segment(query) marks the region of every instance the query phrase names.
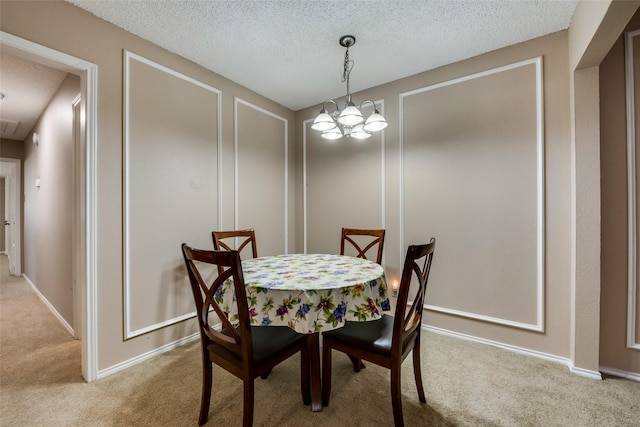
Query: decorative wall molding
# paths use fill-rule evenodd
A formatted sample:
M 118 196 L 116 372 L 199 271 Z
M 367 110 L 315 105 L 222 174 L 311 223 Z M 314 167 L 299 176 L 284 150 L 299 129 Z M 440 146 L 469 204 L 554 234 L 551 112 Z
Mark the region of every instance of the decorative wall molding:
M 307 229 L 308 225 L 307 204 L 307 130 L 313 122 L 315 118 L 310 118 L 312 119 L 303 120 L 303 148 L 302 158 L 303 164 L 303 180 L 302 184 L 303 192 L 303 213 L 302 217 L 303 225 L 302 223 L 303 235 L 303 252 L 307 254 L 307 244 L 308 240 Z
M 124 236 L 123 260 L 124 274 L 124 308 L 123 312 L 124 320 L 124 339 L 126 340 L 178 323 L 195 316 L 195 311 L 171 318 L 133 330 L 131 323 L 131 261 L 130 257 L 131 253 L 130 238 L 131 227 L 130 220 L 130 208 L 131 204 L 130 195 L 130 141 L 131 108 L 130 104 L 131 78 L 131 61 L 137 61 L 160 71 L 209 91 L 217 95 L 217 152 L 218 164 L 220 159 L 222 135 L 221 122 L 221 98 L 222 92 L 218 89 L 129 51 L 124 50 L 124 94 L 123 98 L 124 124 Z M 220 167 L 217 172 L 217 190 L 218 194 L 217 207 L 219 212 L 221 203 L 220 202 L 221 187 L 220 178 Z
M 637 262 L 638 240 L 638 220 L 636 207 L 638 203 L 636 181 L 637 172 L 636 157 L 635 100 L 636 94 L 634 85 L 635 67 L 633 58 L 634 38 L 640 35 L 640 30 L 636 30 L 625 35 L 626 39 L 626 84 L 627 140 L 628 213 L 628 297 L 627 320 L 627 347 L 633 349 L 640 350 L 640 343 L 637 339 L 637 332 L 636 328 L 639 314 L 636 309 L 638 305 L 638 267 Z
M 289 209 L 289 172 L 288 127 L 288 119 L 285 118 L 249 102 L 238 97 L 234 97 L 234 190 L 234 229 L 239 229 L 239 223 L 238 216 L 239 210 L 238 203 L 239 197 L 238 190 L 239 186 L 238 175 L 239 168 L 238 153 L 238 105 L 244 105 L 266 115 L 274 118 L 283 122 L 284 128 L 283 143 L 284 141 L 284 163 L 285 167 L 284 174 L 284 198 L 285 202 L 284 207 L 284 253 L 289 253 L 288 245 L 289 239 L 289 217 L 288 213 Z M 223 229 L 222 224 L 219 229 Z
M 536 320 L 534 324 L 513 321 L 506 319 L 439 306 L 424 304 L 425 309 L 451 315 L 533 331 L 544 332 L 545 288 L 545 205 L 544 154 L 543 67 L 542 56 L 529 59 L 424 87 L 401 93 L 399 97 L 400 136 L 399 140 L 400 150 L 400 231 L 400 254 L 401 266 L 404 255 L 403 250 L 405 246 L 405 202 L 404 163 L 404 101 L 407 97 L 498 73 L 505 72 L 516 68 L 535 65 L 536 121 L 536 218 L 536 258 Z
M 303 120 L 303 131 L 302 135 L 303 143 L 302 151 L 303 173 L 302 171 L 303 179 L 302 187 L 303 189 L 303 222 L 302 226 L 303 232 L 303 252 L 307 253 L 308 234 L 307 231 L 308 227 L 307 190 L 307 138 L 307 130 L 313 122 L 314 118 Z M 381 197 L 381 228 L 386 228 L 386 168 L 385 145 L 385 131 L 380 132 L 381 150 L 381 161 L 380 165 L 381 183 L 381 187 L 380 191 Z M 372 100 L 381 115 L 385 116 L 384 99 Z M 382 264 L 385 265 L 386 251 L 383 255 Z M 403 259 L 400 265 L 403 265 L 404 261 Z

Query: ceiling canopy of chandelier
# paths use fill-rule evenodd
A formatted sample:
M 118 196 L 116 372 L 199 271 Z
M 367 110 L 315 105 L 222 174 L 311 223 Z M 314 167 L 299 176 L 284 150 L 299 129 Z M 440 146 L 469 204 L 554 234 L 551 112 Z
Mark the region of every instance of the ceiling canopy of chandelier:
M 365 100 L 357 108 L 352 101 L 349 85 L 349 77 L 354 63 L 349 57 L 349 47 L 353 46 L 356 40 L 354 36 L 350 35 L 340 37 L 339 44 L 346 48 L 343 69 L 342 82 L 346 82 L 347 90 L 344 109 L 340 110 L 336 102 L 330 99 L 324 102 L 320 113 L 315 119 L 311 127 L 313 129 L 322 132 L 321 137 L 331 140 L 335 140 L 345 136 L 350 138 L 365 139 L 371 137 L 371 132 L 376 132 L 386 128 L 388 124 L 384 117 L 380 114 L 372 100 Z M 372 104 L 373 109 L 373 113 L 365 120 L 361 112 L 362 106 L 368 103 Z M 327 104 L 333 104 L 335 109 L 332 113 L 328 113 L 326 108 Z

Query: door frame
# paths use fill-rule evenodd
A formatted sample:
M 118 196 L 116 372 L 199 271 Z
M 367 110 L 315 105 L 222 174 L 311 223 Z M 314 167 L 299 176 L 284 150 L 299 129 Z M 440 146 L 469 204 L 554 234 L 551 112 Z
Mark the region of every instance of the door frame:
M 82 375 L 87 382 L 97 380 L 98 365 L 97 328 L 97 153 L 97 107 L 98 69 L 97 65 L 84 60 L 1 31 L 0 32 L 0 47 L 3 52 L 80 76 L 81 84 L 81 110 L 84 114 L 84 130 L 80 136 L 80 147 L 76 147 L 75 151 L 79 168 L 74 186 L 79 189 L 75 202 L 74 211 L 81 213 L 79 221 L 74 224 L 75 242 L 78 250 L 74 252 L 74 281 L 80 296 L 78 305 L 74 303 L 74 319 L 80 319 L 80 325 L 74 325 L 74 329 L 80 328 L 79 336 L 81 340 Z
M 6 200 L 5 209 L 11 211 L 9 218 L 13 224 L 10 227 L 5 236 L 6 245 L 5 250 L 10 260 L 9 270 L 11 275 L 20 276 L 22 273 L 21 262 L 22 220 L 21 222 L 22 214 L 21 213 L 22 207 L 20 195 L 21 193 L 21 167 L 22 161 L 19 159 L 0 157 L 0 162 L 8 165 L 10 171 L 9 175 L 1 174 L 5 179 L 5 183 L 8 183 L 9 190 L 5 195 Z

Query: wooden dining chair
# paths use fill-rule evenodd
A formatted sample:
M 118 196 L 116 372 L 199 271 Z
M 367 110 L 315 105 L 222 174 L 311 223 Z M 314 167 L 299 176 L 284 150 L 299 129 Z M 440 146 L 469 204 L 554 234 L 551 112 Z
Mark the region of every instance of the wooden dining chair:
M 228 251 L 237 250 L 241 256 L 241 258 L 245 258 L 249 257 L 254 258 L 258 257 L 255 233 L 254 229 L 242 229 L 244 230 L 213 231 L 212 234 L 214 249 L 219 251 L 224 250 Z M 217 268 L 221 274 L 222 271 L 222 267 Z M 250 254 L 246 253 L 250 250 L 251 250 Z
M 268 372 L 275 366 L 299 352 L 301 353 L 301 389 L 303 403 L 309 405 L 311 400 L 309 361 L 312 335 L 299 334 L 286 326 L 251 326 L 247 299 L 240 257 L 238 251 L 215 251 L 195 249 L 183 243 L 182 250 L 194 298 L 201 338 L 203 371 L 202 396 L 199 418 L 199 426 L 205 425 L 208 419 L 212 387 L 213 364 L 220 366 L 243 381 L 243 427 L 252 426 L 254 409 L 254 379 Z M 237 324 L 232 324 L 216 300 L 216 294 L 226 280 L 232 280 L 235 293 L 234 303 L 237 304 L 238 316 Z M 215 274 L 215 266 L 222 267 L 224 271 L 215 277 L 209 285 L 205 281 L 206 274 Z M 221 328 L 217 329 L 214 321 L 216 316 L 220 320 Z
M 385 230 L 383 229 L 364 229 L 342 228 L 340 252 L 340 255 L 346 255 L 345 250 L 346 249 L 345 244 L 348 243 L 351 245 L 351 250 L 355 250 L 356 257 L 367 259 L 367 255 L 371 249 L 374 249 L 371 254 L 376 253 L 375 263 L 381 264 L 384 244 Z
M 367 255 L 371 250 L 371 255 L 376 254 L 375 262 L 381 265 L 384 243 L 385 229 L 366 229 L 342 228 L 341 237 L 340 255 L 355 254 L 355 257 L 367 259 Z M 359 359 L 348 355 L 354 367 L 354 371 L 358 372 L 360 369 L 364 368 L 363 362 Z
M 400 284 L 400 288 L 394 317 L 385 314 L 378 320 L 358 322 L 348 320 L 343 327 L 329 331 L 323 332 L 322 396 L 324 406 L 329 404 L 331 389 L 332 349 L 345 353 L 353 358 L 366 360 L 390 370 L 391 396 L 395 426 L 404 426 L 401 397 L 401 364 L 412 350 L 414 375 L 420 402 L 426 402 L 422 381 L 420 357 L 420 341 L 421 323 L 425 293 L 435 247 L 435 240 L 433 237 L 428 244 L 409 246 L 406 256 Z M 413 274 L 417 280 L 411 306 L 407 307 Z
M 256 241 L 255 230 L 253 229 L 244 229 L 242 230 L 220 231 L 213 231 L 212 235 L 214 247 L 215 250 L 228 250 L 226 251 L 237 250 L 244 258 L 245 250 L 251 249 L 251 258 L 257 258 L 258 254 Z M 230 240 L 234 238 L 233 242 Z M 234 240 L 239 239 L 238 241 Z

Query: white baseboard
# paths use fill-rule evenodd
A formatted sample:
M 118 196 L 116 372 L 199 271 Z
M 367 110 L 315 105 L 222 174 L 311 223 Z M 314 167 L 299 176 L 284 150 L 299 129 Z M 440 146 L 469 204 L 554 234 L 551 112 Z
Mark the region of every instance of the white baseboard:
M 601 380 L 602 377 L 599 371 L 592 371 L 574 367 L 570 359 L 557 356 L 533 350 L 494 341 L 469 335 L 451 331 L 445 329 L 429 326 L 423 324 L 422 329 L 448 336 L 467 340 L 496 347 L 520 354 L 526 355 L 553 362 L 562 364 L 568 367 L 571 372 L 577 375 L 584 376 L 589 378 Z
M 125 369 L 161 354 L 169 351 L 198 339 L 200 337 L 200 333 L 198 332 L 165 345 L 135 357 L 112 366 L 106 369 L 98 371 L 97 375 L 97 379 L 100 379 Z
M 22 276 L 41 300 L 49 309 L 52 313 L 59 321 L 66 330 L 70 333 L 72 337 L 76 337 L 73 327 L 65 320 L 55 308 L 39 290 L 31 280 L 23 272 Z
M 601 372 L 614 376 L 623 378 L 635 381 L 640 382 L 640 373 L 632 372 L 628 371 L 624 371 L 617 369 L 604 366 L 600 366 L 599 368 Z
M 594 379 L 601 380 L 602 380 L 602 376 L 600 372 L 601 371 L 594 371 L 576 367 L 569 361 L 567 365 L 568 366 L 570 371 L 575 374 L 581 376 Z

